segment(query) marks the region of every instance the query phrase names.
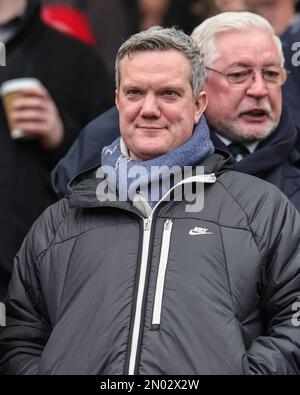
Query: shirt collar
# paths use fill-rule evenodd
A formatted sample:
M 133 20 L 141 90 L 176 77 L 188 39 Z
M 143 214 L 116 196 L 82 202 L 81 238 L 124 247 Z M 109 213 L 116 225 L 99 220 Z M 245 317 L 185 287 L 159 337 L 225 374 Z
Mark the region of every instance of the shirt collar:
M 120 143 L 120 147 L 121 153 L 125 156 L 129 158 L 130 157 L 128 149 L 123 139 L 122 138 L 121 136 Z
M 243 145 L 248 149 L 251 154 L 254 152 L 259 143 L 259 141 L 256 141 L 256 142 L 249 144 L 240 143 Z M 232 141 L 221 135 L 217 133 L 216 134 L 223 143 L 227 146 L 231 144 L 232 142 Z

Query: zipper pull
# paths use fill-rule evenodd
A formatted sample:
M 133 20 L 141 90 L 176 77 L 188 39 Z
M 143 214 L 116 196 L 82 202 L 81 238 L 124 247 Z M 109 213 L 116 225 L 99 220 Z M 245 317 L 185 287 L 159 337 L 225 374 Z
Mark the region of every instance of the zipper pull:
M 164 230 L 169 230 L 172 224 L 172 220 L 170 219 L 169 219 L 165 221 L 164 226 Z
M 149 231 L 151 227 L 151 218 L 148 218 L 144 219 L 144 231 Z
M 216 173 L 211 173 L 211 177 L 214 182 L 218 181 L 217 180 L 217 178 L 215 174 Z

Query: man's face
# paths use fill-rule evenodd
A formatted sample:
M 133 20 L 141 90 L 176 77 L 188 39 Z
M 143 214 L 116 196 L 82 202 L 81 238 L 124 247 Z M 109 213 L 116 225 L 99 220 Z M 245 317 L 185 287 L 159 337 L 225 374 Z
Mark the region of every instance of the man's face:
M 193 133 L 194 125 L 197 124 L 206 106 L 206 92 L 201 92 L 197 98 L 193 97 L 190 81 L 190 63 L 183 54 L 175 50 L 169 50 L 161 52 L 136 52 L 130 57 L 126 57 L 121 61 L 120 70 L 120 86 L 116 93 L 116 103 L 120 116 L 120 133 L 133 159 L 143 161 L 156 157 L 173 150 L 187 141 Z
M 273 86 L 266 84 L 260 72 L 256 71 L 255 76 L 247 82 L 240 85 L 231 85 L 224 75 L 211 71 L 205 86 L 209 101 L 205 114 L 210 125 L 216 132 L 232 140 L 248 143 L 264 139 L 277 127 L 280 119 L 282 107 L 282 95 L 280 86 Z M 262 67 L 281 66 L 276 45 L 270 35 L 259 30 L 249 32 L 225 32 L 220 34 L 217 39 L 217 43 L 221 56 L 210 67 L 226 73 L 239 70 L 243 67 Z
M 27 4 L 28 0 L 0 0 L 0 4 L 1 6 L 3 5 L 9 7 L 11 9 L 17 9 L 21 11 L 25 6 Z
M 245 0 L 215 0 L 216 7 L 217 7 L 220 12 L 233 11 L 242 11 L 246 10 Z
M 0 0 L 0 25 L 4 24 L 8 22 L 17 16 L 24 10 L 27 3 L 27 0 Z
M 248 10 L 252 12 L 258 12 L 266 7 L 268 8 L 269 7 L 273 6 L 276 1 L 272 0 L 245 0 L 246 5 Z

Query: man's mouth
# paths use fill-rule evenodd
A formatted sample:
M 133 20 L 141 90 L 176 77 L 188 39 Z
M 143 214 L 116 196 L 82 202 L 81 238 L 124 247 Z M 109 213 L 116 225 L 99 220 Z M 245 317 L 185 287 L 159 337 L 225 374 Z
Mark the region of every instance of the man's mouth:
M 253 110 L 246 111 L 241 113 L 240 116 L 244 118 L 247 118 L 255 120 L 263 120 L 267 117 L 269 117 L 269 112 L 263 109 L 251 109 Z
M 140 125 L 139 124 L 138 129 L 142 130 L 151 131 L 158 131 L 162 129 L 164 128 L 162 126 L 158 126 L 144 125 Z

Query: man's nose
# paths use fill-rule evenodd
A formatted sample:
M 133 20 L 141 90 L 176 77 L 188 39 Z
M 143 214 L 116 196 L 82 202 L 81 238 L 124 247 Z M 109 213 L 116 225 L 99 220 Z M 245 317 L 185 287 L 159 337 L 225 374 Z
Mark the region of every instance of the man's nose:
M 154 93 L 150 93 L 146 95 L 145 96 L 143 100 L 141 111 L 141 115 L 144 117 L 159 117 L 160 115 L 160 111 L 157 98 Z
M 265 96 L 268 95 L 268 89 L 265 81 L 261 72 L 259 71 L 255 71 L 250 84 L 248 88 L 247 89 L 247 94 L 250 96 L 256 97 L 260 98 Z

